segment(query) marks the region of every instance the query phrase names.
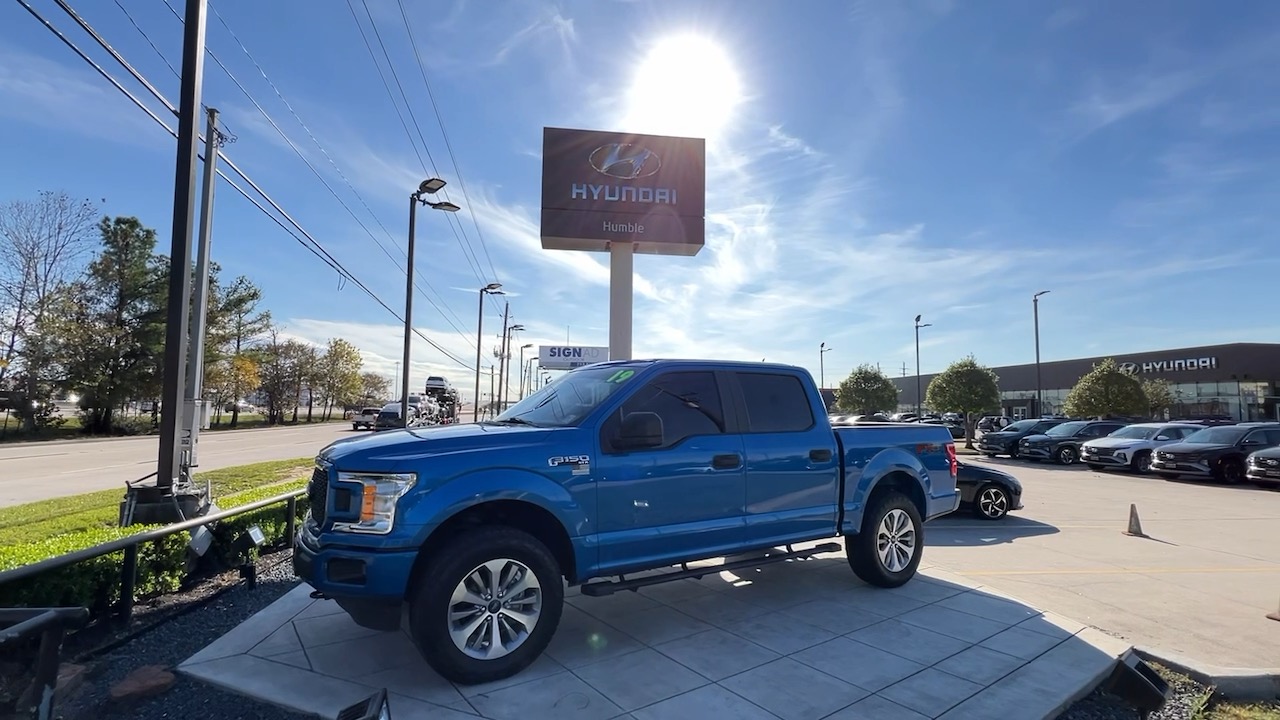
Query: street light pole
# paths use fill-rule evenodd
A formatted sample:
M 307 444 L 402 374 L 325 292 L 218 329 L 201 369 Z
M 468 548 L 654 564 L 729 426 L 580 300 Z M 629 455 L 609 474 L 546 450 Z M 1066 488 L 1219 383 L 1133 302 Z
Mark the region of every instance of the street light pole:
M 922 315 L 918 314 L 915 318 L 915 341 L 916 363 L 916 384 L 917 388 L 916 415 L 918 419 L 921 414 L 922 408 L 922 393 L 921 380 L 920 357 L 919 332 L 920 328 L 932 326 L 930 323 L 921 324 Z
M 477 422 L 479 417 L 480 395 L 481 357 L 482 348 L 484 300 L 486 295 L 497 295 L 504 294 L 499 283 L 491 283 L 479 290 L 479 306 L 477 328 L 476 362 L 475 385 L 475 399 L 473 409 L 473 422 Z
M 406 291 L 402 358 L 403 372 L 400 379 L 400 406 L 402 427 L 408 427 L 410 422 L 408 404 L 411 372 L 410 365 L 412 326 L 412 303 L 414 286 L 416 217 L 417 204 L 421 203 L 435 209 L 450 212 L 456 212 L 461 208 L 450 202 L 432 202 L 422 196 L 436 193 L 447 184 L 443 179 L 431 178 L 420 183 L 418 189 L 409 196 L 409 214 L 406 279 Z
M 526 343 L 520 347 L 520 362 L 519 367 L 520 373 L 518 393 L 518 399 L 523 399 L 525 395 L 525 387 L 526 371 L 524 355 L 525 349 L 532 347 L 533 343 Z
M 1036 406 L 1035 411 L 1037 416 L 1043 415 L 1042 402 L 1041 365 L 1038 319 L 1038 299 L 1051 291 L 1046 290 L 1038 292 L 1033 295 L 1033 320 L 1034 326 L 1035 348 L 1036 386 Z
M 825 389 L 825 372 L 824 359 L 825 354 L 833 348 L 827 348 L 824 341 L 820 345 L 820 389 Z

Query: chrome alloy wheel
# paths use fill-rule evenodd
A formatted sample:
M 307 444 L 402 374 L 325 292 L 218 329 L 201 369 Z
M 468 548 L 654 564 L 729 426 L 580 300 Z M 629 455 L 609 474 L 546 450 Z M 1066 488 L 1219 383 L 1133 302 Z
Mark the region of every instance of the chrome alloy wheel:
M 469 572 L 453 591 L 448 610 L 449 633 L 456 647 L 470 657 L 482 660 L 493 660 L 514 652 L 527 640 L 537 624 L 542 608 L 542 590 L 535 574 L 525 565 L 513 559 L 501 558 L 488 561 Z
M 915 554 L 917 547 L 917 534 L 910 517 L 905 511 L 895 508 L 886 513 L 877 530 L 877 550 L 881 564 L 888 571 L 894 573 L 901 572 L 909 565 Z
M 1002 490 L 995 487 L 988 487 L 981 492 L 978 501 L 978 507 L 983 515 L 990 518 L 997 518 L 1002 516 L 1007 513 L 1008 507 L 1008 495 Z

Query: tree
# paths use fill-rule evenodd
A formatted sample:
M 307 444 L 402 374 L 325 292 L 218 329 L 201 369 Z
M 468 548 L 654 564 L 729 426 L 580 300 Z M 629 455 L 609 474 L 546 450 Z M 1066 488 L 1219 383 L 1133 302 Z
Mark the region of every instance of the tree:
M 48 401 L 51 386 L 42 380 L 48 359 L 36 353 L 45 345 L 28 341 L 59 288 L 81 271 L 83 262 L 91 247 L 98 206 L 85 199 L 74 199 L 64 192 L 43 191 L 35 200 L 15 200 L 0 208 L 0 318 L 3 322 L 3 338 L 0 353 L 0 387 L 4 387 L 9 374 L 9 384 L 28 400 L 17 408 L 25 430 L 33 430 L 36 418 L 31 401 Z
M 1155 418 L 1163 417 L 1165 413 L 1173 408 L 1176 402 L 1175 394 L 1170 383 L 1161 379 L 1146 379 L 1141 381 L 1143 394 L 1146 399 L 1146 408 L 1148 417 Z
M 215 403 L 215 416 L 218 422 L 226 402 L 237 402 L 236 390 L 240 388 L 257 388 L 262 384 L 257 359 L 245 353 L 225 359 L 210 368 L 205 385 L 209 396 Z
M 321 355 L 315 346 L 299 341 L 290 341 L 296 343 L 294 350 L 294 365 L 296 394 L 292 421 L 296 423 L 298 419 L 298 413 L 304 389 L 306 393 L 307 416 L 306 420 L 309 424 L 312 420 L 312 411 L 315 399 L 317 395 L 321 378 Z
M 1113 359 L 1107 358 L 1082 377 L 1067 395 L 1065 409 L 1068 415 L 1085 418 L 1142 415 L 1148 411 L 1148 403 L 1141 383 L 1133 374 L 1123 371 Z
M 376 372 L 362 372 L 360 376 L 361 389 L 360 394 L 361 400 L 366 403 L 383 401 L 391 395 L 391 381 Z
M 321 391 L 326 401 L 325 419 L 328 419 L 335 405 L 344 406 L 359 399 L 362 388 L 362 380 L 360 371 L 363 361 L 359 350 L 351 343 L 343 339 L 331 339 L 321 360 Z
M 261 363 L 260 367 L 261 383 L 260 389 L 267 401 L 268 424 L 279 424 L 284 422 L 284 415 L 288 409 L 293 408 L 295 422 L 300 389 L 299 359 L 310 347 L 296 340 L 282 340 L 277 329 L 272 328 L 267 331 L 267 339 L 261 349 Z
M 998 378 L 990 368 L 977 363 L 972 355 L 951 364 L 948 368 L 931 380 L 926 391 L 927 405 L 936 410 L 962 413 L 965 418 L 965 446 L 971 450 L 975 423 L 979 414 L 999 408 L 1000 400 Z
M 268 311 L 257 309 L 262 297 L 261 290 L 244 276 L 240 276 L 223 292 L 219 293 L 218 311 L 215 315 L 217 321 L 209 323 L 215 334 L 227 347 L 226 353 L 233 359 L 248 357 L 247 350 L 256 345 L 271 328 L 271 317 Z M 258 383 L 238 384 L 229 387 L 230 401 L 237 404 L 233 406 L 230 427 L 236 427 L 238 423 L 239 408 L 238 403 L 244 395 L 256 388 Z M 261 364 L 258 359 L 254 359 L 255 366 Z
M 838 409 L 845 412 L 868 414 L 885 410 L 891 410 L 897 408 L 899 389 L 874 365 L 864 364 L 858 366 L 840 385 L 836 392 L 836 404 Z
M 156 242 L 155 232 L 131 216 L 101 219 L 102 248 L 83 278 L 62 287 L 38 324 L 41 345 L 48 356 L 51 370 L 60 374 L 55 382 L 64 390 L 79 393 L 86 432 L 110 432 L 114 411 L 130 400 L 158 396 L 164 344 L 167 266 L 153 254 Z

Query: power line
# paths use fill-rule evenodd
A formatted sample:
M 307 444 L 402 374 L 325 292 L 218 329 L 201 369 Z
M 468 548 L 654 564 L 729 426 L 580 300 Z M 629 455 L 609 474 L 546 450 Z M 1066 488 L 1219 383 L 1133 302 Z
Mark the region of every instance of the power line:
M 402 323 L 404 319 L 338 261 L 273 199 L 223 153 L 219 152 L 218 157 L 306 238 L 306 243 L 218 168 L 218 175 L 315 255 L 337 272 L 355 284 Z M 135 96 L 24 0 L 16 0 L 26 10 L 96 71 L 175 138 L 177 133 Z M 71 8 L 62 0 L 54 1 L 83 29 L 175 116 L 179 114 L 177 109 Z M 448 358 L 469 371 L 475 369 L 445 349 L 416 329 L 414 333 Z
M 214 52 L 210 49 L 208 54 L 320 181 L 330 193 L 400 271 L 406 270 L 347 204 L 270 115 Z M 210 6 L 214 13 L 282 102 L 305 131 L 339 176 L 381 228 L 394 245 L 394 237 L 341 170 L 314 134 L 284 97 L 276 85 L 270 80 L 265 71 L 214 7 Z M 452 320 L 442 307 L 420 287 L 416 286 L 419 293 L 467 343 L 471 339 L 458 327 L 456 313 Z M 430 282 L 415 267 L 415 276 L 444 303 L 443 298 Z M 186 22 L 168 0 L 164 3 L 180 22 Z
M 369 19 L 370 25 L 404 105 L 406 110 L 426 153 L 432 174 L 438 177 L 439 172 L 423 132 L 396 71 L 395 64 L 392 60 L 366 0 L 360 0 Z M 455 236 L 479 284 L 485 284 L 475 252 L 466 236 L 465 230 L 458 223 L 457 229 L 462 231 L 460 236 L 455 229 Z M 366 37 L 366 45 L 372 55 L 372 46 L 368 43 Z M 354 16 L 354 7 L 349 0 L 348 4 Z M 442 194 L 449 201 L 448 191 L 444 190 Z M 391 93 L 390 88 L 383 77 L 389 96 Z M 395 104 L 394 95 L 391 101 Z M 374 63 L 378 64 L 375 56 Z M 451 220 L 451 228 L 454 227 Z M 414 139 L 410 138 L 411 144 Z
M 457 161 L 438 105 L 435 99 L 430 81 L 407 15 L 403 0 L 397 0 L 403 22 L 419 69 L 438 123 L 464 198 L 464 202 L 476 231 L 476 235 L 487 260 L 495 281 L 499 279 L 473 208 L 460 167 Z

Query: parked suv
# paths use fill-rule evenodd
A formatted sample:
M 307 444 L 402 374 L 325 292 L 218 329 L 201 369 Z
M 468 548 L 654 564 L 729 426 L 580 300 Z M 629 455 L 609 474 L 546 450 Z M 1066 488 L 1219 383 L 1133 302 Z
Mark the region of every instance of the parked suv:
M 1093 470 L 1097 471 L 1109 468 L 1122 468 L 1141 474 L 1150 473 L 1153 452 L 1158 448 L 1171 443 L 1179 442 L 1204 427 L 1186 423 L 1140 423 L 1124 427 L 1106 437 L 1085 442 L 1081 449 L 1081 459 Z
M 1260 486 L 1272 486 L 1280 484 L 1280 446 L 1257 451 L 1249 455 L 1247 460 L 1246 477 L 1252 482 Z
M 1019 443 L 1024 437 L 1041 434 L 1056 426 L 1066 422 L 1066 420 L 1050 419 L 1026 419 L 1012 423 L 1002 430 L 983 434 L 978 442 L 978 450 L 991 458 L 1003 454 L 1016 459 L 1019 454 Z
M 1213 479 L 1228 484 L 1238 483 L 1245 478 L 1246 457 L 1254 451 L 1280 446 L 1280 422 L 1260 422 L 1203 428 L 1188 436 L 1184 441 L 1167 445 L 1156 451 L 1152 467 L 1157 474 L 1169 480 L 1184 476 Z
M 1086 441 L 1104 437 L 1124 427 L 1127 423 L 1107 419 L 1106 421 L 1072 421 L 1064 422 L 1046 430 L 1043 434 L 1029 435 L 1020 440 L 1018 448 L 1020 456 L 1030 461 L 1053 460 L 1063 465 L 1072 465 L 1079 459 L 1081 446 Z

